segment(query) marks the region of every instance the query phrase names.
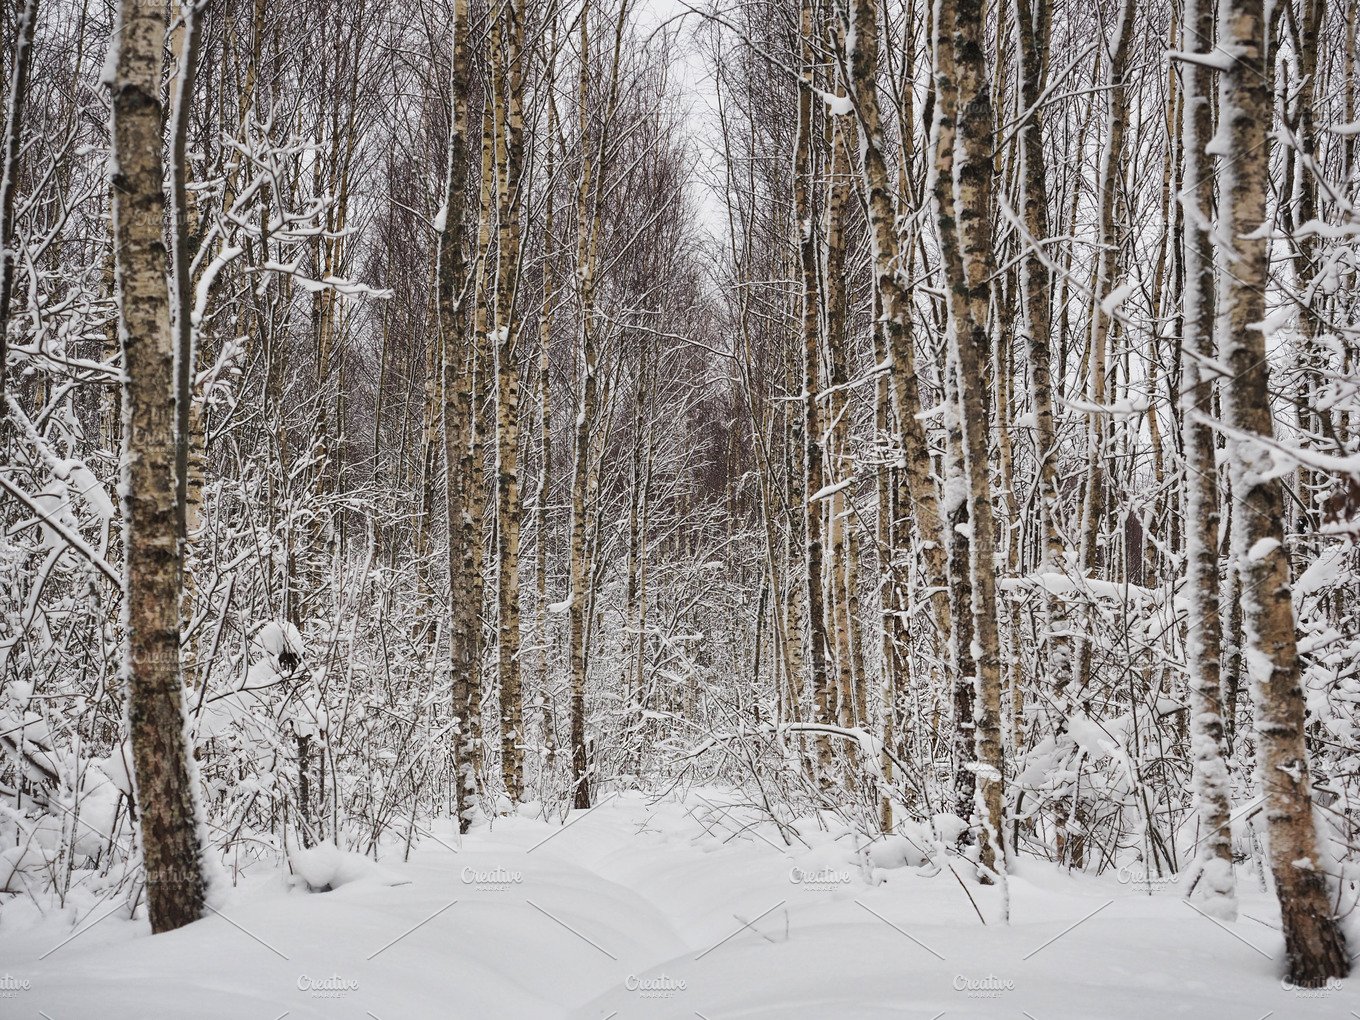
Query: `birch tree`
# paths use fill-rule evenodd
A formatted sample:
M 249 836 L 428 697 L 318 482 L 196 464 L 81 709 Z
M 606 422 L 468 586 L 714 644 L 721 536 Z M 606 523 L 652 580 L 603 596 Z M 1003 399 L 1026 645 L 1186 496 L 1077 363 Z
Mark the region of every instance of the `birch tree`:
M 1236 914 L 1228 777 L 1224 756 L 1224 729 L 1219 666 L 1222 654 L 1218 561 L 1220 518 L 1215 436 L 1208 420 L 1213 410 L 1214 314 L 1215 274 L 1208 229 L 1213 206 L 1213 182 L 1203 150 L 1212 134 L 1212 108 L 1204 89 L 1207 71 L 1198 61 L 1210 50 L 1214 36 L 1214 10 L 1205 0 L 1188 0 L 1183 11 L 1182 42 L 1187 58 L 1181 63 L 1182 104 L 1183 302 L 1181 373 L 1182 426 L 1184 433 L 1187 534 L 1187 652 L 1190 670 L 1192 746 L 1201 823 L 1196 888 L 1206 909 L 1231 920 Z
M 453 736 L 455 809 L 461 831 L 466 832 L 471 820 L 471 800 L 476 784 L 472 720 L 476 698 L 472 662 L 476 652 L 472 573 L 473 527 L 470 458 L 472 407 L 473 344 L 468 343 L 466 307 L 467 268 L 464 250 L 469 107 L 468 6 L 466 0 L 454 0 L 449 95 L 449 140 L 438 244 L 438 319 L 441 339 L 446 509 L 451 616 L 449 630 L 452 709 L 456 722 Z
M 1233 549 L 1241 576 L 1246 669 L 1251 681 L 1257 743 L 1257 769 L 1266 804 L 1270 866 L 1281 911 L 1286 948 L 1288 980 L 1302 987 L 1317 987 L 1350 971 L 1346 943 L 1332 908 L 1313 819 L 1311 776 L 1305 740 L 1305 713 L 1285 539 L 1283 493 L 1269 444 L 1274 435 L 1267 357 L 1268 224 L 1266 198 L 1270 173 L 1265 139 L 1272 109 L 1264 71 L 1267 25 L 1262 0 L 1221 0 L 1218 12 L 1218 47 L 1227 57 L 1221 61 L 1218 103 L 1220 126 L 1209 151 L 1218 159 L 1217 277 L 1217 354 L 1228 375 L 1223 385 L 1223 417 L 1230 431 L 1228 447 L 1234 500 Z
M 25 0 L 17 11 L 17 23 L 8 85 L 2 137 L 0 141 L 0 450 L 8 441 L 9 410 L 7 406 L 6 378 L 8 374 L 8 338 L 11 304 L 18 257 L 15 241 L 16 232 L 14 223 L 18 185 L 19 157 L 24 111 L 28 95 L 33 44 L 38 14 L 38 0 Z
M 172 930 L 198 919 L 204 912 L 206 885 L 201 868 L 196 779 L 186 748 L 180 654 L 180 596 L 183 580 L 182 548 L 178 540 L 174 416 L 174 355 L 167 276 L 169 261 L 163 237 L 165 206 L 163 186 L 161 85 L 163 36 L 162 5 L 137 0 L 124 0 L 119 9 L 112 66 L 113 148 L 111 182 L 121 336 L 125 369 L 123 478 L 126 557 L 125 611 L 127 701 L 150 919 L 154 932 Z
M 991 232 L 992 110 L 981 32 L 982 5 L 963 4 L 955 10 L 940 9 L 936 41 L 938 69 L 943 82 L 937 93 L 939 177 L 953 180 L 952 210 L 940 199 L 938 214 L 953 316 L 952 341 L 955 360 L 967 487 L 969 568 L 974 636 L 976 773 L 976 809 L 981 832 L 979 865 L 985 875 L 1004 883 L 1005 855 L 1000 659 L 994 554 L 996 545 L 988 468 L 987 407 L 982 361 L 993 350 L 987 327 L 990 281 L 995 269 Z M 956 117 L 954 152 L 948 150 L 949 133 L 942 128 Z
M 501 767 L 507 795 L 514 801 L 523 796 L 523 714 L 520 654 L 519 544 L 521 512 L 518 448 L 519 435 L 518 418 L 520 375 L 517 360 L 518 326 L 515 307 L 521 240 L 520 212 L 523 187 L 523 47 L 521 15 L 515 2 L 504 3 L 492 35 L 495 82 L 498 243 L 495 288 L 495 314 L 497 478 L 498 614 L 498 674 L 501 716 Z

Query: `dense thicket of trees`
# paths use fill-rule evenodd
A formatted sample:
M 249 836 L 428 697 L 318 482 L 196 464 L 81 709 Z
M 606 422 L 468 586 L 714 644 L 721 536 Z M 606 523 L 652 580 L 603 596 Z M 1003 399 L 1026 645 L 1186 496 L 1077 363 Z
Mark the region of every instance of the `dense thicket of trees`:
M 820 811 L 869 833 L 917 826 L 999 888 L 985 905 L 1004 916 L 1007 861 L 1028 854 L 1084 870 L 1178 874 L 1201 910 L 1234 917 L 1236 882 L 1249 875 L 1279 892 L 1292 981 L 1314 985 L 1348 968 L 1338 922 L 1360 896 L 1359 604 L 1360 435 L 1357 11 L 1355 0 L 1103 0 L 1086 6 L 1018 0 L 780 0 L 670 16 L 629 0 L 148 2 L 23 1 L 0 4 L 6 101 L 0 148 L 0 799 L 0 895 L 45 899 L 120 894 L 162 929 L 194 918 L 215 872 L 325 839 L 364 851 L 418 841 L 433 814 L 476 822 L 515 808 L 559 816 L 628 786 L 731 782 L 779 820 Z

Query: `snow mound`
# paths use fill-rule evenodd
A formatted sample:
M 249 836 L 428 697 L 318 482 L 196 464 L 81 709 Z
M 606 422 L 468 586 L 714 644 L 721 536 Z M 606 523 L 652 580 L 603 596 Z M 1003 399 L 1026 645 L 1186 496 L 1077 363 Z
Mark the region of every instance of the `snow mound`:
M 364 855 L 339 849 L 332 841 L 324 841 L 313 847 L 294 851 L 289 854 L 289 862 L 296 881 L 306 886 L 310 892 L 326 892 L 351 884 L 393 886 L 409 884 L 409 880 L 403 879 Z

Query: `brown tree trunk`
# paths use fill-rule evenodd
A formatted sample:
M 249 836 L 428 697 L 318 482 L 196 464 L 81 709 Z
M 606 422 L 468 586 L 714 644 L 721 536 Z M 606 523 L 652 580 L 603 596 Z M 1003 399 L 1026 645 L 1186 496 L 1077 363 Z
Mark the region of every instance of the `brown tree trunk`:
M 1019 267 L 1037 455 L 1043 555 L 1039 570 L 1066 573 L 1068 565 L 1061 527 L 1061 496 L 1058 477 L 1051 339 L 1051 274 L 1037 247 L 1048 238 L 1048 185 L 1043 153 L 1043 113 L 1039 101 L 1046 77 L 1049 5 L 1041 0 L 1015 0 L 1020 69 L 1020 106 L 1031 113 L 1021 132 L 1022 187 L 1024 224 L 1030 237 Z M 1071 644 L 1066 601 L 1060 595 L 1046 598 L 1048 681 L 1057 695 L 1062 695 L 1071 679 Z
M 984 12 L 981 0 L 963 0 L 957 6 L 952 27 L 942 13 L 938 44 L 947 73 L 950 56 L 957 79 L 956 155 L 953 168 L 955 217 L 952 225 L 942 224 L 941 248 L 957 245 L 957 256 L 945 260 L 951 269 L 960 264 L 963 272 L 948 279 L 955 309 L 964 313 L 956 318 L 953 329 L 968 488 L 969 520 L 968 538 L 976 669 L 976 724 L 977 812 L 981 828 L 979 863 L 984 880 L 1005 879 L 1005 854 L 1000 656 L 996 594 L 995 529 L 988 468 L 988 414 L 984 366 L 996 353 L 987 329 L 990 289 L 996 266 L 992 246 L 992 108 L 983 41 Z M 949 102 L 948 89 L 941 89 L 941 107 Z
M 899 241 L 893 191 L 884 155 L 884 140 L 878 97 L 877 65 L 879 49 L 878 0 L 852 0 L 850 8 L 856 43 L 850 55 L 851 85 L 859 127 L 862 174 L 866 193 L 875 284 L 879 292 L 886 351 L 891 368 L 893 410 L 901 440 L 930 605 L 938 661 L 945 659 L 951 636 L 945 530 L 925 429 L 920 417 L 921 407 L 911 327 L 911 294 L 906 279 L 910 271 L 910 248 Z M 909 137 L 902 139 L 904 148 L 910 145 Z
M 468 0 L 455 0 L 451 67 L 449 148 L 438 250 L 438 323 L 441 340 L 446 508 L 451 618 L 449 630 L 452 709 L 456 724 L 452 735 L 456 815 L 461 832 L 466 832 L 471 822 L 471 803 L 476 787 L 472 721 L 477 699 L 474 664 L 480 627 L 473 602 L 472 549 L 477 533 L 471 514 L 471 448 L 473 347 L 468 341 L 465 304 L 468 270 L 464 249 L 468 150 Z
M 27 98 L 34 36 L 38 17 L 38 0 L 25 0 L 17 12 L 17 26 L 7 99 L 3 138 L 0 142 L 0 455 L 4 452 L 8 437 L 9 412 L 6 397 L 9 310 L 11 302 L 18 254 L 14 248 L 15 226 L 14 222 L 23 116 Z
M 804 584 L 807 595 L 809 681 L 814 708 L 813 721 L 822 724 L 834 723 L 830 716 L 830 686 L 823 572 L 822 504 L 818 492 L 824 486 L 817 397 L 819 385 L 818 365 L 820 313 L 818 279 L 818 247 L 814 221 L 812 180 L 814 173 L 812 139 L 813 12 L 811 0 L 804 0 L 801 9 L 802 69 L 803 85 L 798 92 L 798 116 L 793 168 L 794 190 L 795 241 L 799 252 L 801 345 L 803 353 L 803 420 L 793 448 L 803 450 Z M 824 770 L 829 765 L 830 745 L 825 735 L 817 738 L 819 766 Z
M 1107 357 L 1114 310 L 1103 305 L 1114 288 L 1117 253 L 1115 233 L 1120 174 L 1123 164 L 1123 141 L 1128 113 L 1128 97 L 1125 80 L 1137 0 L 1120 0 L 1108 78 L 1107 135 L 1100 169 L 1098 252 L 1096 256 L 1088 352 L 1089 400 L 1098 408 L 1107 404 Z M 1108 481 L 1105 461 L 1109 453 L 1109 423 L 1105 412 L 1093 412 L 1088 433 L 1088 460 L 1084 494 L 1081 546 L 1081 567 L 1091 576 L 1098 576 L 1102 564 L 1099 540 L 1106 526 Z M 1073 672 L 1082 693 L 1090 678 L 1094 642 L 1089 637 L 1079 642 Z
M 197 822 L 197 792 L 186 740 L 179 643 L 182 549 L 178 540 L 175 460 L 174 351 L 167 280 L 170 264 L 163 238 L 165 208 L 160 91 L 164 42 L 162 6 L 137 0 L 124 0 L 119 10 L 112 94 L 113 222 L 125 373 L 123 506 L 127 581 L 126 600 L 128 709 L 150 921 L 154 932 L 170 931 L 199 919 L 204 912 L 205 887 Z
M 1265 798 L 1269 859 L 1281 910 L 1290 982 L 1315 988 L 1350 971 L 1346 943 L 1329 896 L 1313 819 L 1311 779 L 1305 744 L 1305 711 L 1290 585 L 1290 566 L 1285 542 L 1283 493 L 1270 448 L 1254 438 L 1274 439 L 1264 321 L 1269 266 L 1266 209 L 1269 174 L 1266 134 L 1271 120 L 1271 100 L 1264 75 L 1265 21 L 1262 0 L 1221 0 L 1218 47 L 1235 55 L 1220 76 L 1219 109 L 1222 158 L 1217 225 L 1219 282 L 1217 321 L 1219 358 L 1228 374 L 1223 396 L 1225 422 L 1234 430 L 1229 442 L 1234 497 L 1243 511 L 1234 516 L 1233 545 L 1242 583 L 1246 663 L 1253 687 L 1258 773 Z
M 498 195 L 498 232 L 495 316 L 497 379 L 497 432 L 498 665 L 501 735 L 501 768 L 507 796 L 514 802 L 522 799 L 524 743 L 520 661 L 520 615 L 518 552 L 521 518 L 518 455 L 518 411 L 520 378 L 516 355 L 519 326 L 514 314 L 520 252 L 520 224 L 523 151 L 523 61 L 520 15 L 515 2 L 505 2 L 492 39 L 496 76 Z

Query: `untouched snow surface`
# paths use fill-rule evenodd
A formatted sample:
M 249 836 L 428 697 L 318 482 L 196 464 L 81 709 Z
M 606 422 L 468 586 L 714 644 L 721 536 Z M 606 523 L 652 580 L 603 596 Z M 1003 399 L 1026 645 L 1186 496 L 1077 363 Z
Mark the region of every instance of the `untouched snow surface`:
M 1089 1020 L 1096 1018 L 1349 1018 L 1360 1014 L 1360 981 L 1308 992 L 1283 986 L 1277 916 L 1268 894 L 1246 888 L 1239 922 L 1224 926 L 1184 903 L 1176 883 L 1146 883 L 1130 868 L 1101 879 L 1074 877 L 1034 862 L 1021 865 L 1011 885 L 1012 924 L 981 924 L 996 910 L 991 891 L 919 863 L 921 854 L 902 839 L 858 853 L 854 836 L 801 823 L 805 842 L 786 849 L 773 826 L 748 827 L 756 816 L 711 790 L 654 802 L 630 793 L 569 816 L 565 828 L 516 816 L 478 827 L 463 840 L 437 824 L 404 864 L 398 852 L 384 857 L 380 881 L 356 881 L 319 894 L 280 872 L 247 877 L 206 920 L 153 938 L 144 923 L 96 907 L 72 931 L 70 914 L 0 926 L 0 1017 L 60 1020 L 351 1018 L 385 1020 L 522 1018 L 745 1018 L 843 1020 L 862 1018 Z

